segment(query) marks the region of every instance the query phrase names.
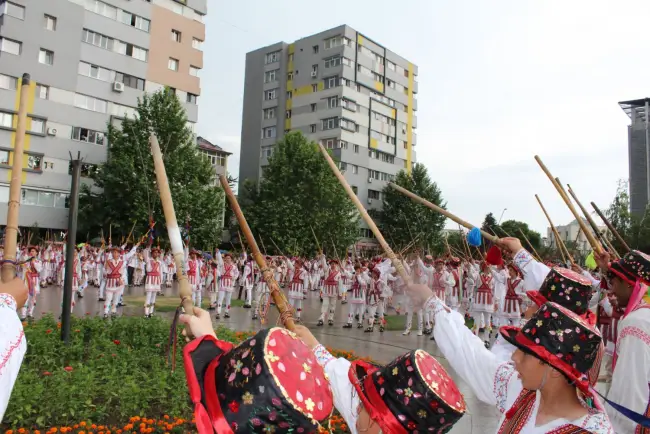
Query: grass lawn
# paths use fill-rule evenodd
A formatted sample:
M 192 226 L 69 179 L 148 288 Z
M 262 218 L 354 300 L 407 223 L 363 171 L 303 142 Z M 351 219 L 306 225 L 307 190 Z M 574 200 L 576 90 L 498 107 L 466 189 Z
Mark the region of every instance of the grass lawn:
M 156 312 L 174 312 L 180 304 L 179 298 L 175 296 L 159 296 L 156 298 L 155 309 Z M 146 298 L 145 296 L 124 296 L 124 301 L 129 307 L 136 306 L 144 306 Z M 244 306 L 244 300 L 232 299 L 231 302 L 231 307 L 240 307 Z M 209 308 L 209 298 L 204 297 L 202 301 L 201 307 L 205 309 Z
M 402 331 L 405 329 L 406 321 L 406 314 L 402 313 L 401 315 L 394 315 L 396 314 L 389 315 L 385 315 L 386 325 L 386 330 L 391 331 Z M 471 329 L 474 322 L 472 318 L 468 318 L 465 322 L 466 326 Z M 413 328 L 417 331 L 417 315 L 414 314 L 413 323 L 414 321 Z

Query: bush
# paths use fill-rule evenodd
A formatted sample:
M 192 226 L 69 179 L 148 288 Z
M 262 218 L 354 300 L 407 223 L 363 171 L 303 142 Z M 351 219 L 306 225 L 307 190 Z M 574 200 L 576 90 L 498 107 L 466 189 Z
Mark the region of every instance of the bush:
M 96 317 L 72 318 L 70 345 L 65 346 L 60 339 L 60 325 L 50 316 L 24 326 L 28 348 L 2 423 L 4 430 L 14 429 L 16 433 L 54 432 L 111 432 L 133 431 L 157 433 L 195 432 L 182 362 L 182 339 L 179 335 L 176 370 L 172 373 L 165 356 L 170 330 L 170 322 L 159 318 L 122 317 L 109 321 Z M 253 332 L 237 332 L 221 327 L 216 330 L 219 338 L 236 344 L 251 336 Z M 333 416 L 332 425 L 336 432 L 347 432 L 340 429 L 342 424 L 339 416 Z M 355 359 L 354 353 L 332 350 L 334 355 Z

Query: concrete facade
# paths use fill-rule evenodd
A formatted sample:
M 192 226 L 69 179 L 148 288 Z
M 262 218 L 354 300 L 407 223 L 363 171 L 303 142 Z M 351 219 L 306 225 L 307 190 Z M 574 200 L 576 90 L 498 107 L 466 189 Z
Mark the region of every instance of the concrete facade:
M 414 130 L 417 126 L 417 66 L 345 24 L 298 40 L 290 44 L 281 42 L 247 53 L 241 139 L 240 180 L 261 178 L 276 141 L 289 131 L 299 130 L 309 138 L 333 150 L 349 183 L 367 208 L 376 209 L 381 208 L 381 192 L 388 182 L 402 169 L 410 171 L 416 159 L 415 149 L 417 138 Z M 361 238 L 369 238 L 369 229 L 361 227 Z
M 562 241 L 565 245 L 569 242 L 576 242 L 576 249 L 583 253 L 587 253 L 591 251 L 591 246 L 587 238 L 582 230 L 577 220 L 573 220 L 570 224 L 555 227 Z M 552 248 L 556 248 L 557 244 L 556 239 L 551 227 L 547 227 L 546 239 L 546 245 Z M 607 226 L 601 225 L 597 227 L 599 232 L 611 240 Z M 587 220 L 583 218 L 583 219 L 592 235 L 597 236 L 591 228 Z M 593 212 L 591 216 L 596 223 L 600 218 Z
M 207 12 L 207 0 L 54 0 L 42 1 L 13 0 L 0 3 L 0 225 L 6 223 L 6 208 L 11 169 L 21 76 L 29 72 L 31 80 L 28 96 L 28 120 L 25 150 L 20 218 L 20 226 L 37 225 L 42 228 L 62 229 L 67 226 L 67 201 L 71 180 L 68 172 L 70 153 L 75 157 L 79 151 L 86 164 L 82 171 L 82 182 L 98 163 L 105 161 L 109 144 L 104 136 L 108 122 L 119 123 L 120 119 L 134 114 L 138 99 L 146 92 L 153 92 L 167 86 L 173 88 L 186 109 L 188 124 L 192 128 L 198 120 L 198 100 L 200 93 L 199 72 L 203 65 L 201 45 L 205 38 L 204 16 Z M 177 60 L 178 70 L 170 69 L 170 58 Z M 179 34 L 178 42 L 172 30 Z
M 650 111 L 650 98 L 636 100 L 619 102 L 620 106 L 630 118 L 630 124 L 628 130 L 629 185 L 630 203 L 630 209 L 632 213 L 640 217 L 644 214 L 646 207 L 650 201 L 650 178 L 648 175 L 648 166 L 650 162 L 650 145 L 649 140 L 650 136 L 648 128 L 648 114 Z

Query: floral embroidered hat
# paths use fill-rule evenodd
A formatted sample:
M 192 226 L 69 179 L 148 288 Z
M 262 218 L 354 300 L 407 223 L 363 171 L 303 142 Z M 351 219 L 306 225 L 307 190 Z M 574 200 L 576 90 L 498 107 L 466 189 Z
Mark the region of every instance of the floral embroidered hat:
M 650 285 L 650 256 L 647 255 L 639 251 L 633 250 L 625 254 L 623 258 L 615 262 L 609 263 L 609 271 L 626 281 L 633 284 L 638 280 L 640 280 L 646 285 Z
M 406 433 L 424 433 L 428 432 L 443 433 L 450 431 L 452 427 L 465 413 L 466 405 L 463 397 L 453 380 L 435 358 L 425 351 L 419 349 L 410 351 L 383 367 L 373 365 L 360 360 L 353 361 L 347 374 L 370 417 L 381 427 L 383 433 L 399 434 Z
M 547 302 L 551 302 L 556 303 L 579 315 L 585 315 L 588 311 L 588 306 L 593 290 L 591 281 L 585 277 L 571 270 L 560 267 L 555 267 L 550 270 L 538 291 L 532 290 L 526 292 L 527 296 L 540 307 Z
M 541 360 L 562 373 L 580 390 L 588 396 L 593 396 L 589 389 L 588 372 L 597 359 L 602 339 L 599 331 L 580 316 L 556 303 L 548 302 L 541 307 L 523 327 L 505 326 L 500 328 L 500 332 L 504 339 L 521 350 Z
M 184 348 L 184 362 L 190 396 L 195 405 L 195 416 L 198 432 L 202 434 L 216 432 L 220 434 L 249 433 L 319 433 L 320 423 L 328 420 L 333 410 L 333 398 L 326 375 L 310 349 L 293 333 L 281 328 L 272 328 L 261 331 L 236 347 L 207 335 L 191 342 Z

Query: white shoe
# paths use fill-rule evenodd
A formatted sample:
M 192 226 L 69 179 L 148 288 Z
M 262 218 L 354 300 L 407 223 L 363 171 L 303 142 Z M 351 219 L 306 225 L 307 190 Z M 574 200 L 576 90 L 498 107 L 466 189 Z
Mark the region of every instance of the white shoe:
M 423 334 L 424 334 L 422 330 L 419 330 L 417 334 L 417 336 L 423 336 Z
M 411 330 L 410 332 L 410 330 L 405 330 L 402 334 L 403 336 L 407 336 L 410 335 Z

